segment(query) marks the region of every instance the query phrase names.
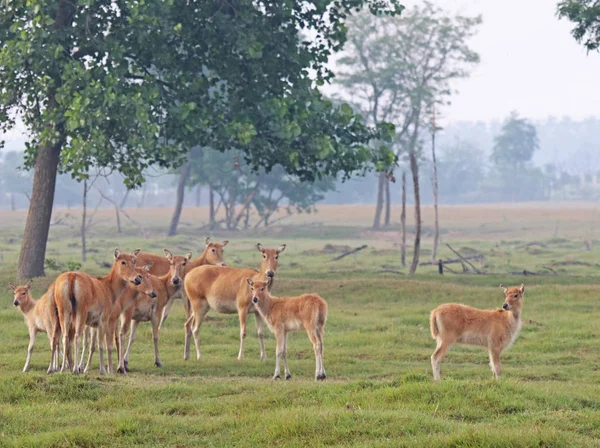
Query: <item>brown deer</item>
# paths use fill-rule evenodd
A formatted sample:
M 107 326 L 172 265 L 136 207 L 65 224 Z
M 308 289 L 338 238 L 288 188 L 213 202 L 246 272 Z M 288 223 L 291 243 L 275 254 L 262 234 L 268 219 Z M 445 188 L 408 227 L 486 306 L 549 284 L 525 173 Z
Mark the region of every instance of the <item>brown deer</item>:
M 75 355 L 74 359 L 78 360 L 78 351 L 86 325 L 98 328 L 99 353 L 100 361 L 100 374 L 105 374 L 104 359 L 104 348 L 106 347 L 108 362 L 108 373 L 112 373 L 112 337 L 106 337 L 109 327 L 110 314 L 114 304 L 130 282 L 140 286 L 143 277 L 135 270 L 136 259 L 139 249 L 135 251 L 130 255 L 121 253 L 117 248 L 114 253 L 114 261 L 111 271 L 104 277 L 93 277 L 81 272 L 67 272 L 58 276 L 54 284 L 54 297 L 58 313 L 62 334 L 64 356 L 61 371 L 65 370 L 67 361 L 74 373 L 80 373 L 79 364 L 73 362 L 73 356 L 71 352 L 71 346 L 74 340 Z M 74 334 L 69 330 L 74 326 Z
M 190 301 L 192 313 L 185 324 L 186 332 L 184 354 L 184 360 L 189 359 L 190 337 L 193 333 L 196 349 L 197 359 L 202 358 L 199 346 L 199 330 L 204 317 L 210 309 L 220 313 L 231 314 L 238 313 L 240 324 L 240 348 L 238 356 L 239 361 L 244 357 L 244 340 L 246 336 L 246 326 L 248 313 L 254 313 L 255 315 L 260 346 L 260 359 L 265 361 L 266 357 L 264 346 L 264 325 L 261 316 L 254 308 L 251 301 L 251 295 L 245 279 L 249 278 L 256 279 L 265 275 L 271 279 L 269 290 L 272 286 L 277 268 L 279 254 L 284 251 L 286 245 L 282 245 L 275 249 L 266 249 L 259 242 L 256 247 L 262 255 L 262 261 L 260 270 L 227 267 L 201 266 L 191 271 L 186 277 L 184 283 L 186 294 Z
M 326 378 L 323 355 L 323 338 L 328 309 L 327 304 L 317 293 L 305 294 L 295 297 L 278 298 L 271 296 L 268 286 L 272 280 L 268 277 L 264 282 L 247 278 L 252 294 L 252 302 L 254 306 L 276 337 L 276 365 L 273 380 L 280 380 L 280 360 L 283 356 L 285 371 L 285 379 L 289 380 L 291 376 L 287 362 L 287 343 L 288 333 L 304 329 L 313 345 L 316 364 L 315 380 L 322 380 Z
M 29 342 L 26 360 L 23 370 L 25 372 L 29 371 L 31 358 L 37 334 L 38 332 L 47 333 L 49 339 L 51 350 L 51 358 L 48 370 L 48 374 L 54 372 L 58 369 L 58 361 L 59 355 L 58 346 L 60 338 L 60 328 L 58 324 L 58 316 L 52 299 L 53 289 L 53 285 L 44 293 L 38 301 L 34 300 L 30 294 L 31 280 L 25 285 L 15 286 L 11 283 L 8 284 L 14 295 L 13 300 L 14 306 L 18 307 L 20 311 L 23 315 L 29 331 Z
M 186 273 L 199 266 L 208 265 L 225 266 L 224 259 L 224 247 L 228 244 L 228 240 L 220 242 L 213 242 L 207 237 L 205 241 L 205 248 L 200 256 L 192 260 L 192 251 L 188 253 L 188 260 L 180 280 L 183 281 Z M 162 276 L 169 272 L 170 266 L 170 262 L 162 256 L 141 252 L 138 257 L 138 264 L 142 265 L 144 264 L 153 263 L 151 274 L 157 276 Z M 181 287 L 180 294 L 175 295 L 171 300 L 169 300 L 163 310 L 163 314 L 161 317 L 160 328 L 167 318 L 175 298 L 180 297 L 183 299 L 184 307 L 186 315 L 186 319 L 190 317 L 190 306 L 189 301 L 185 295 L 185 291 Z
M 488 348 L 491 368 L 495 378 L 499 380 L 501 371 L 500 358 L 501 352 L 510 347 L 517 337 L 521 326 L 521 313 L 523 304 L 524 286 L 509 288 L 499 285 L 505 296 L 505 301 L 501 309 L 493 310 L 483 310 L 460 304 L 453 303 L 440 305 L 431 312 L 430 321 L 431 336 L 437 341 L 437 346 L 431 358 L 434 380 L 440 380 L 440 362 L 452 345 L 456 343 L 483 346 Z
M 157 296 L 157 292 L 154 290 L 151 279 L 150 271 L 152 263 L 141 268 L 136 268 L 136 270 L 142 277 L 142 283 L 138 286 L 128 285 L 113 305 L 111 310 L 106 337 L 110 338 L 114 337 L 118 359 L 118 373 L 125 373 L 125 370 L 121 368 L 124 355 L 123 339 L 119 335 L 119 318 L 125 314 L 129 309 L 135 305 L 137 299 L 141 297 L 147 297 L 154 300 Z M 90 367 L 98 335 L 98 329 L 90 327 L 93 332 L 91 338 L 91 343 L 89 347 L 89 353 L 87 362 L 84 369 L 82 365 L 83 361 L 83 355 L 81 360 L 80 369 L 84 372 L 88 372 Z M 86 333 L 86 344 L 90 333 Z M 85 343 L 83 352 L 85 349 Z
M 125 336 L 131 327 L 131 331 L 127 348 L 119 366 L 120 371 L 124 371 L 128 370 L 129 360 L 131 348 L 134 341 L 137 328 L 140 322 L 151 322 L 154 347 L 155 367 L 162 367 L 159 357 L 159 332 L 160 322 L 163 315 L 163 309 L 169 301 L 179 290 L 182 284 L 182 277 L 185 271 L 185 267 L 189 262 L 190 254 L 187 256 L 173 256 L 168 250 L 164 249 L 165 257 L 168 262 L 170 267 L 167 273 L 159 277 L 152 275 L 148 275 L 153 288 L 156 292 L 156 299 L 149 299 L 145 296 L 139 296 L 134 305 L 122 314 L 122 323 L 120 334 L 121 344 L 123 344 Z

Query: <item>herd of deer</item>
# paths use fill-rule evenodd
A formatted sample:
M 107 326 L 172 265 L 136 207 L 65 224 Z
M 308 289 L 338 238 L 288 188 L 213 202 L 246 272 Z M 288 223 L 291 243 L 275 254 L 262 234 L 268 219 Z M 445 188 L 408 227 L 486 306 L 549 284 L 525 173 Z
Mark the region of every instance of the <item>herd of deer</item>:
M 281 379 L 280 362 L 283 357 L 286 379 L 292 378 L 287 363 L 287 337 L 289 332 L 305 329 L 313 346 L 316 364 L 315 380 L 324 380 L 326 375 L 323 363 L 323 336 L 327 315 L 327 304 L 318 294 L 279 298 L 271 295 L 279 256 L 286 246 L 270 249 L 257 244 L 262 260 L 260 270 L 228 267 L 223 260 L 223 249 L 229 241 L 212 242 L 207 237 L 204 252 L 193 260 L 191 251 L 185 256 L 175 256 L 164 248 L 164 257 L 137 250 L 127 255 L 115 249 L 113 267 L 105 277 L 94 277 L 78 271 L 60 274 L 38 301 L 30 296 L 31 281 L 22 287 L 9 284 L 14 293 L 14 303 L 25 317 L 30 337 L 24 371 L 28 371 L 37 332 L 47 332 L 51 349 L 51 358 L 48 373 L 59 371 L 60 345 L 62 339 L 62 359 L 61 372 L 68 368 L 74 373 L 88 372 L 96 344 L 99 349 L 100 374 L 113 373 L 112 353 L 114 340 L 118 357 L 118 372 L 127 373 L 131 348 L 139 322 L 152 322 L 155 366 L 162 367 L 159 355 L 159 330 L 167 318 L 175 297 L 182 296 L 186 314 L 184 359 L 189 359 L 190 339 L 194 338 L 197 359 L 201 358 L 199 332 L 202 321 L 209 310 L 229 314 L 238 313 L 240 324 L 240 347 L 238 359 L 243 359 L 248 314 L 255 314 L 262 361 L 266 358 L 264 343 L 264 322 L 276 337 L 276 365 L 273 379 Z M 488 347 L 491 368 L 496 380 L 500 377 L 500 353 L 514 342 L 520 329 L 524 286 L 509 288 L 500 285 L 505 295 L 503 307 L 498 310 L 482 310 L 459 304 L 444 304 L 433 310 L 430 317 L 431 336 L 438 342 L 431 359 L 434 379 L 439 381 L 441 360 L 453 344 L 458 343 Z M 124 342 L 129 331 L 129 341 L 125 351 Z M 89 353 L 84 367 L 86 345 Z M 104 361 L 105 352 L 107 356 L 107 370 Z

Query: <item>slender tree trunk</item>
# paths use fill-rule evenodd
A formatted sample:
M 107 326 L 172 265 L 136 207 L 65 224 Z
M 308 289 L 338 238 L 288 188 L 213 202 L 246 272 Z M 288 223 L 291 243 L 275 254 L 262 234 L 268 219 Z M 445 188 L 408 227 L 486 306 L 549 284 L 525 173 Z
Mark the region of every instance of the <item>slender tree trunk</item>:
M 181 215 L 185 191 L 185 186 L 190 174 L 191 166 L 189 162 L 186 162 L 181 168 L 177 189 L 176 196 L 176 200 L 175 209 L 172 218 L 168 233 L 168 236 L 172 236 L 176 235 L 179 221 Z
M 381 226 L 381 215 L 383 210 L 384 192 L 385 173 L 379 173 L 378 182 L 378 188 L 376 208 L 374 220 L 373 225 L 373 229 L 379 229 Z
M 83 209 L 82 213 L 81 234 L 81 245 L 82 243 L 81 256 L 82 262 L 86 262 L 86 252 L 87 254 L 86 245 L 86 230 L 87 208 L 87 195 L 88 191 L 87 184 L 87 180 L 84 180 L 83 188 L 82 205 L 82 209 Z
M 244 229 L 247 230 L 248 230 L 249 226 L 250 212 L 250 206 L 246 208 L 246 213 L 244 221 Z
M 384 184 L 385 188 L 385 214 L 384 227 L 389 227 L 391 223 L 391 204 L 390 183 L 390 179 L 386 177 L 385 178 Z
M 142 208 L 144 207 L 146 192 L 147 194 L 147 185 L 145 182 L 142 188 L 142 194 L 140 199 L 138 203 L 137 204 L 137 208 Z
M 122 231 L 120 219 L 120 210 L 117 203 L 115 202 L 113 202 L 113 204 L 115 209 L 116 221 L 117 227 L 117 231 L 120 235 L 122 232 Z
M 26 222 L 22 246 L 19 259 L 17 276 L 21 279 L 30 279 L 36 277 L 44 276 L 44 261 L 53 205 L 57 171 L 63 141 L 62 137 L 60 141 L 52 146 L 43 146 L 39 148 L 36 160 L 30 204 Z
M 439 225 L 438 202 L 438 180 L 437 165 L 435 149 L 435 126 L 432 135 L 432 151 L 433 173 L 433 189 L 434 211 L 434 237 L 432 255 L 432 261 L 435 262 L 436 261 L 439 242 Z
M 10 193 L 10 197 L 11 211 L 15 211 L 16 209 L 14 195 L 14 193 Z
M 213 187 L 209 185 L 209 225 L 212 230 L 215 226 L 215 213 L 214 198 L 214 194 Z
M 199 185 L 196 186 L 195 199 L 195 203 L 196 207 L 200 207 L 201 199 L 201 186 Z
M 125 194 L 120 203 L 119 208 L 124 208 L 130 192 L 130 190 L 128 189 Z
M 420 118 L 420 110 L 416 112 L 413 134 L 411 138 L 409 149 L 409 154 L 411 170 L 413 181 L 415 204 L 415 238 L 412 264 L 409 270 L 409 275 L 413 275 L 416 271 L 418 266 L 420 253 L 421 233 L 421 211 L 420 200 L 419 177 L 417 154 L 417 141 Z
M 401 261 L 402 267 L 406 267 L 406 172 L 402 172 L 402 188 L 401 223 Z

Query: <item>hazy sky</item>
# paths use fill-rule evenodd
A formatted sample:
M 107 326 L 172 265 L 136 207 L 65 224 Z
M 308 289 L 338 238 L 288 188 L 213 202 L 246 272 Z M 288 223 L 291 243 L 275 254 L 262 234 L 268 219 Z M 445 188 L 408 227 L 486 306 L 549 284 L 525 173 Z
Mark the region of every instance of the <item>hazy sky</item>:
M 577 120 L 600 115 L 600 52 L 587 55 L 585 49 L 574 41 L 570 33 L 571 23 L 556 17 L 556 0 L 431 0 L 436 4 L 450 11 L 466 15 L 482 15 L 483 23 L 479 28 L 479 33 L 472 39 L 472 47 L 480 54 L 481 62 L 468 79 L 458 81 L 453 85 L 459 92 L 451 98 L 452 104 L 443 111 L 444 122 L 502 120 L 512 110 L 517 110 L 523 116 L 535 119 L 543 119 L 549 116 L 563 117 L 567 115 Z M 403 0 L 403 4 L 408 7 L 422 2 L 414 0 Z
M 514 108 L 524 116 L 540 120 L 551 115 L 558 117 L 567 115 L 577 120 L 592 116 L 600 116 L 600 52 L 587 54 L 584 48 L 575 42 L 570 33 L 572 23 L 564 19 L 559 20 L 556 15 L 557 0 L 434 0 L 438 5 L 463 14 L 482 15 L 483 23 L 477 36 L 472 40 L 472 46 L 481 55 L 481 62 L 470 78 L 458 82 L 456 86 L 459 91 L 444 114 L 447 121 L 503 119 Z M 419 3 L 412 0 L 404 0 L 406 6 Z

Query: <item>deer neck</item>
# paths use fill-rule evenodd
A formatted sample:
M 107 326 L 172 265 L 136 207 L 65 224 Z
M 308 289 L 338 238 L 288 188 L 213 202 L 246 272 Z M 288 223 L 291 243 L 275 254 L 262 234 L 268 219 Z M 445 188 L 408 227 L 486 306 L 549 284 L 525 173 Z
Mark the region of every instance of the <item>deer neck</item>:
M 164 289 L 167 293 L 167 299 L 171 297 L 176 294 L 179 290 L 181 286 L 179 285 L 175 285 L 170 281 L 172 277 L 172 274 L 169 270 L 169 272 L 159 277 L 158 278 L 162 284 L 164 288 Z
M 112 294 L 111 295 L 112 303 L 114 304 L 124 291 L 127 285 L 127 281 L 117 275 L 114 264 L 113 267 L 109 273 L 104 277 L 100 279 L 104 285 L 108 287 Z
M 187 262 L 187 267 L 186 272 L 188 272 L 192 269 L 201 266 L 208 264 L 206 260 L 207 256 L 206 251 L 205 249 L 200 256 L 194 259 Z
M 29 298 L 26 302 L 21 304 L 19 308 L 22 314 L 27 317 L 34 309 L 36 305 L 36 301 L 31 298 Z

